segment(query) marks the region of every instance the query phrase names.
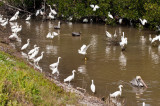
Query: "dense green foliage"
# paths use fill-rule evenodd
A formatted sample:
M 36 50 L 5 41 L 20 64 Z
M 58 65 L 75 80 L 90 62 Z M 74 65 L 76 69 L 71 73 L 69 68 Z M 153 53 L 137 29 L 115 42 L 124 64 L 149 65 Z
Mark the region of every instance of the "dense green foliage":
M 56 4 L 56 7 L 54 7 L 58 12 L 58 17 L 61 17 L 63 13 L 65 19 L 72 15 L 74 20 L 83 19 L 84 17 L 88 17 L 88 18 L 92 16 L 97 17 L 102 20 L 104 21 L 105 18 L 107 18 L 107 23 L 110 24 L 117 23 L 117 22 L 119 18 L 123 18 L 125 20 L 123 21 L 128 21 L 132 20 L 133 24 L 137 26 L 138 23 L 140 23 L 139 18 L 146 19 L 148 22 L 149 23 L 145 26 L 153 29 L 157 26 L 160 25 L 160 1 L 158 0 L 46 0 L 46 4 L 51 4 L 49 5 Z M 35 1 L 36 8 L 41 7 L 40 5 L 42 4 L 43 0 L 7 0 L 8 1 L 12 4 L 17 5 L 15 6 L 27 7 L 28 9 L 32 7 L 34 7 L 34 1 Z M 96 4 L 100 7 L 97 11 L 93 11 L 93 10 L 90 6 L 90 4 Z M 114 17 L 114 19 L 110 19 L 108 16 L 108 12 L 110 12 Z
M 12 57 L 0 51 L 0 105 L 3 106 L 8 106 L 27 105 L 31 105 L 40 106 L 38 105 L 45 106 L 61 105 L 72 104 L 76 104 L 77 102 L 77 97 L 72 93 L 68 93 L 64 92 L 61 88 L 57 86 L 52 82 L 48 80 L 40 73 L 36 71 L 30 67 L 25 64 L 24 62 L 18 61 Z

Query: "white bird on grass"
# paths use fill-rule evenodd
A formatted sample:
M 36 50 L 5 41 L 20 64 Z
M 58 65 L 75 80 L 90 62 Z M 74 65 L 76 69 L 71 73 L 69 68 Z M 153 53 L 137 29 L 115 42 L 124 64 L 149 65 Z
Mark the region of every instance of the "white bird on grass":
M 145 25 L 147 22 L 147 20 L 145 19 L 142 20 L 140 17 L 139 20 L 140 20 L 142 25 Z
M 31 15 L 29 14 L 27 18 L 24 20 L 29 21 L 31 19 Z
M 38 66 L 38 62 L 43 58 L 44 51 L 42 51 L 41 54 L 41 56 L 40 56 L 35 59 L 34 60 L 34 64 L 37 64 Z
M 95 86 L 93 81 L 92 79 L 92 83 L 90 87 L 92 92 L 95 93 Z
M 110 13 L 109 11 L 108 13 L 108 18 L 109 16 L 112 20 L 113 18 L 113 17 Z
M 73 70 L 72 73 L 72 75 L 68 76 L 65 80 L 64 78 L 64 82 L 69 82 L 70 84 L 70 81 L 74 79 L 75 74 L 73 74 L 77 71 Z
M 123 85 L 119 85 L 119 89 L 121 90 L 115 92 L 111 94 L 110 93 L 110 97 L 118 98 L 116 97 L 121 96 L 122 92 L 122 89 Z
M 58 67 L 59 63 L 59 59 L 61 59 L 61 57 L 58 57 L 58 61 L 57 62 L 50 65 L 50 67 L 54 68 L 57 67 Z
M 28 55 L 31 55 L 36 49 L 37 45 L 35 44 L 33 49 L 31 49 L 28 53 Z
M 29 45 L 30 39 L 27 39 L 27 43 L 22 46 L 21 50 L 22 50 L 26 49 Z
M 95 11 L 100 8 L 98 5 L 90 5 L 91 9 L 92 7 L 94 12 Z

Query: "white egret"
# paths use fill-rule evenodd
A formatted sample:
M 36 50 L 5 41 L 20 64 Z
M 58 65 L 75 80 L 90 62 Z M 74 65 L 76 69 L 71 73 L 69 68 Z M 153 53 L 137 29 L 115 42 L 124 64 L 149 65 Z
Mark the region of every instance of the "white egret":
M 8 21 L 13 21 L 17 20 L 19 13 L 19 11 L 18 11 L 14 14 L 13 18 L 12 16 L 11 19 Z
M 29 60 L 30 59 L 34 60 L 34 57 L 38 54 L 39 50 L 39 47 L 36 47 L 35 51 L 32 53 L 33 54 L 29 56 Z
M 28 55 L 31 55 L 36 49 L 37 45 L 35 44 L 33 49 L 31 49 L 28 53 Z
M 90 87 L 92 92 L 95 93 L 95 86 L 93 81 L 92 79 L 92 83 Z
M 8 23 L 8 18 L 5 22 L 1 23 L 1 26 L 6 26 Z
M 52 74 L 53 74 L 57 73 L 57 77 L 59 74 L 58 67 L 52 68 L 50 66 L 51 71 L 52 69 Z
M 13 38 L 17 39 L 18 38 L 17 33 L 11 33 L 13 34 L 9 36 L 9 39 L 15 39 Z
M 119 91 L 113 92 L 115 93 L 110 94 L 110 97 L 118 98 L 116 97 L 121 96 L 122 92 L 122 89 L 123 85 L 119 85 Z
M 119 20 L 119 24 L 122 24 L 123 19 L 121 17 Z
M 90 5 L 91 9 L 92 7 L 94 12 L 95 11 L 100 8 L 98 5 Z
M 149 36 L 149 40 L 151 43 L 152 40 L 151 33 Z
M 110 13 L 109 11 L 108 13 L 108 18 L 109 16 L 112 20 L 113 18 L 113 17 Z
M 68 76 L 65 80 L 64 78 L 64 82 L 69 82 L 70 84 L 70 81 L 74 79 L 75 74 L 73 74 L 77 71 L 73 70 L 72 73 L 72 75 Z
M 117 37 L 116 30 L 115 31 L 114 37 L 116 38 Z
M 142 25 L 145 25 L 147 22 L 147 20 L 145 19 L 142 20 L 140 17 L 139 20 L 140 20 Z
M 11 30 L 13 30 L 11 31 L 17 33 L 21 31 L 22 29 L 22 25 L 14 27 L 13 26 Z
M 81 49 L 78 50 L 78 53 L 81 54 L 86 55 L 87 53 L 86 52 L 88 48 L 91 44 L 87 45 L 86 47 L 85 43 L 81 48 Z
M 21 50 L 22 50 L 26 49 L 29 45 L 30 39 L 27 39 L 27 43 L 22 46 Z
M 88 21 L 88 19 L 86 18 L 82 20 L 84 21 L 82 22 L 87 23 Z
M 50 67 L 54 68 L 57 67 L 58 67 L 59 63 L 59 59 L 61 59 L 61 57 L 58 57 L 58 61 L 57 62 L 50 65 Z
M 29 21 L 31 19 L 31 15 L 29 14 L 27 18 L 24 20 Z
M 48 17 L 51 19 L 55 19 L 54 14 L 53 16 L 51 12 L 50 12 Z
M 50 5 L 48 5 L 50 8 L 51 14 L 52 12 L 55 16 L 57 13 L 54 9 L 52 9 Z
M 40 10 L 37 10 L 35 15 L 38 16 L 40 12 Z
M 34 64 L 38 64 L 38 63 L 43 57 L 44 51 L 42 51 L 41 54 L 41 56 L 40 56 L 35 59 L 34 60 Z
M 127 39 L 128 38 L 124 37 L 124 33 L 123 31 L 123 36 L 121 36 L 121 42 L 119 43 L 122 49 L 123 52 L 125 49 L 125 45 L 127 45 Z

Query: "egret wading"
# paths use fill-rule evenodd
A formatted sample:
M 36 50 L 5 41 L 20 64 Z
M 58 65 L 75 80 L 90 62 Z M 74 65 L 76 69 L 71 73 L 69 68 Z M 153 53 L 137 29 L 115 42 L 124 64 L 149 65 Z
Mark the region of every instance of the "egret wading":
M 95 88 L 94 81 L 92 79 L 92 83 L 90 87 L 92 92 L 95 93 Z
M 122 89 L 123 85 L 119 85 L 119 91 L 113 92 L 115 93 L 110 94 L 110 97 L 118 98 L 116 97 L 121 96 L 122 92 Z
M 68 76 L 65 80 L 64 78 L 64 82 L 69 82 L 70 84 L 70 80 L 71 82 L 74 78 L 75 74 L 76 71 L 74 69 L 72 72 L 72 75 Z

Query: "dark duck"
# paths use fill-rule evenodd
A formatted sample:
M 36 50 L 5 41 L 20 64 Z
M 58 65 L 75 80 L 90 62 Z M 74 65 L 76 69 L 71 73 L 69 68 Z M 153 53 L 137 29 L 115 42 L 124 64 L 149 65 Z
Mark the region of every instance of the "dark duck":
M 72 32 L 72 36 L 80 36 L 81 34 L 81 32 Z

